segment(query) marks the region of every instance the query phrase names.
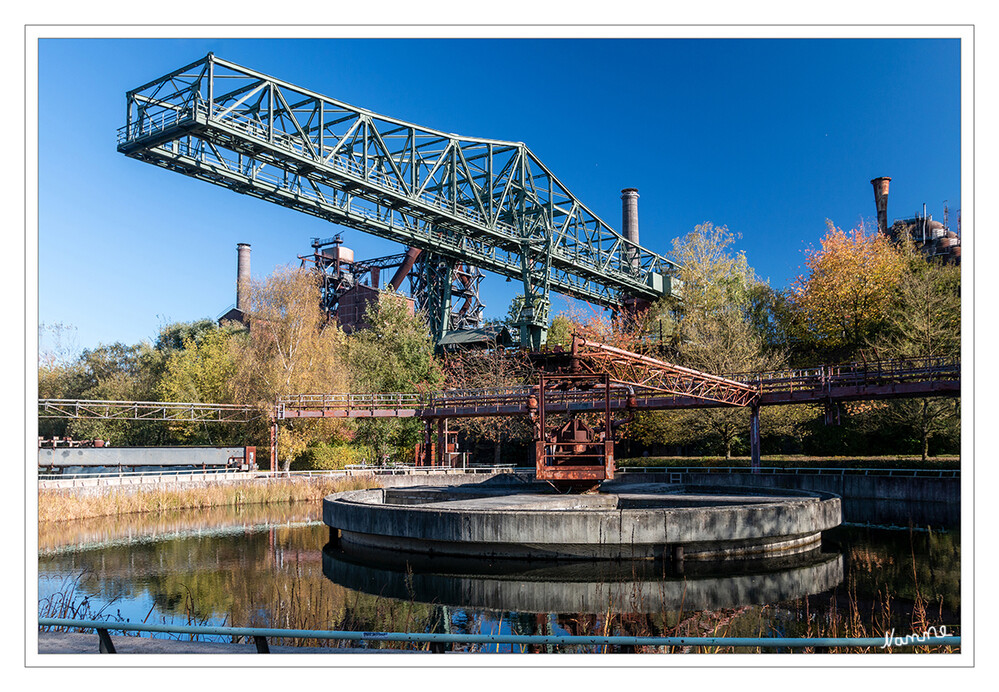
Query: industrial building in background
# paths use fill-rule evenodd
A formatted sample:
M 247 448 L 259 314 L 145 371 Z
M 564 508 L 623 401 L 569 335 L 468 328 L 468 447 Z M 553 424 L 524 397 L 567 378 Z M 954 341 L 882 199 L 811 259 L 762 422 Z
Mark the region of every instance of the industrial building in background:
M 342 235 L 331 238 L 312 238 L 313 255 L 299 257 L 302 267 L 312 267 L 320 276 L 320 305 L 330 320 L 334 319 L 347 334 L 367 326 L 364 317 L 370 302 L 390 296 L 406 301 L 410 311 L 421 310 L 428 314 L 436 308 L 435 299 L 442 287 L 433 285 L 433 263 L 441 261 L 432 253 L 425 253 L 417 248 L 409 248 L 403 253 L 365 260 L 356 260 L 353 251 L 342 244 Z M 462 264 L 455 264 L 450 287 L 450 314 L 445 335 L 449 332 L 475 330 L 482 326 L 484 306 L 479 297 L 479 287 L 484 275 L 479 269 Z M 395 269 L 388 281 L 382 284 L 382 270 Z
M 249 315 L 251 308 L 251 283 L 250 260 L 251 245 L 246 243 L 237 243 L 237 268 L 236 303 L 228 308 L 217 320 L 220 325 L 224 322 L 240 322 L 248 326 Z
M 960 225 L 960 209 L 957 213 L 957 232 L 949 229 L 949 209 L 944 205 L 944 222 L 936 221 L 926 213 L 926 204 L 923 205 L 922 213 L 916 213 L 911 218 L 896 220 L 889 227 L 887 211 L 890 177 L 883 176 L 871 180 L 874 190 L 877 215 L 878 230 L 893 242 L 900 243 L 908 239 L 929 258 L 936 258 L 959 265 L 961 256 Z

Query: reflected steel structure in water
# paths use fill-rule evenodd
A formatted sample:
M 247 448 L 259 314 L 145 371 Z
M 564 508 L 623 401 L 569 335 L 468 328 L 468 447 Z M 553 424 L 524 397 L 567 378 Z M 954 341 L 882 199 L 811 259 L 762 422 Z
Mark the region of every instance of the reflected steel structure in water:
M 384 597 L 464 608 L 535 613 L 654 613 L 720 609 L 790 600 L 827 591 L 841 584 L 845 575 L 842 555 L 814 551 L 785 558 L 736 562 L 686 563 L 681 574 L 671 573 L 663 562 L 627 561 L 609 563 L 559 564 L 505 560 L 492 562 L 411 555 L 404 557 L 390 551 L 345 551 L 330 543 L 323 548 L 323 574 L 331 581 L 346 588 Z

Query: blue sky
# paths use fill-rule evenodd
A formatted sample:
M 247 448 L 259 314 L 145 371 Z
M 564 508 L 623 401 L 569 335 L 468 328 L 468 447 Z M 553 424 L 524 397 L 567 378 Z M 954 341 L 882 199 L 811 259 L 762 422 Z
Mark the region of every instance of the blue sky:
M 620 189 L 639 187 L 641 244 L 665 255 L 673 241 L 707 220 L 742 235 L 738 245 L 759 276 L 782 288 L 802 272 L 804 248 L 819 243 L 827 217 L 846 229 L 875 216 L 871 177 L 892 176 L 888 219 L 907 217 L 923 207 L 940 220 L 946 199 L 953 223 L 960 206 L 960 48 L 958 40 L 902 39 L 554 40 L 212 40 L 42 39 L 39 44 L 39 322 L 75 325 L 79 347 L 152 339 L 166 323 L 216 316 L 235 301 L 236 243 L 251 243 L 253 275 L 258 279 L 310 252 L 310 238 L 340 232 L 359 258 L 400 252 L 398 245 L 126 158 L 115 151 L 115 130 L 124 123 L 126 91 L 212 52 L 226 59 L 372 111 L 461 135 L 523 141 L 594 212 L 620 231 Z M 489 274 L 482 289 L 488 316 L 503 316 L 518 285 Z

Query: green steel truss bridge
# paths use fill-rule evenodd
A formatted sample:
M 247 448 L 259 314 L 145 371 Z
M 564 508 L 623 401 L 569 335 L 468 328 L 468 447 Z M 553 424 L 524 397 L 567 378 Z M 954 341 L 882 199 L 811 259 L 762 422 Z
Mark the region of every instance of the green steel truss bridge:
M 589 210 L 523 143 L 458 136 L 369 112 L 210 55 L 126 93 L 126 124 L 118 132 L 118 151 L 127 156 L 431 253 L 427 263 L 434 268 L 429 309 L 432 335 L 438 340 L 447 329 L 455 264 L 471 265 L 523 282 L 525 302 L 521 315 L 521 343 L 536 349 L 543 342 L 549 315 L 550 290 L 614 310 L 627 309 L 635 300 L 648 301 L 679 293 L 671 261 L 628 240 Z

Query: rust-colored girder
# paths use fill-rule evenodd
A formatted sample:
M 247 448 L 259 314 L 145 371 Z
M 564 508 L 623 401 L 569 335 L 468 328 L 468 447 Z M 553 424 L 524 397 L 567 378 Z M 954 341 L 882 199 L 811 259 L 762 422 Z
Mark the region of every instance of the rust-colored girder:
M 638 369 L 631 375 L 621 372 L 610 381 L 610 407 L 613 411 L 706 408 L 739 405 L 741 387 L 751 405 L 756 392 L 761 406 L 824 402 L 960 395 L 960 362 L 952 359 L 932 358 L 845 364 L 758 374 L 734 374 L 727 377 L 714 376 L 665 363 L 680 373 L 696 373 L 702 376 L 700 388 L 690 385 L 682 393 L 663 387 L 655 377 L 664 362 L 638 355 L 642 363 L 652 363 L 652 373 Z M 538 391 L 536 386 L 454 390 L 424 394 L 338 394 L 290 395 L 279 398 L 274 413 L 275 419 L 323 417 L 344 418 L 377 417 L 416 417 L 425 419 L 515 415 L 528 415 L 538 410 Z M 546 391 L 544 409 L 552 413 L 591 413 L 604 410 L 605 393 L 602 387 Z M 84 415 L 84 408 L 66 408 L 78 403 L 102 404 L 107 402 L 81 402 L 44 400 L 39 405 L 39 417 L 52 416 L 55 410 L 70 411 L 63 416 Z M 706 381 L 721 381 L 716 392 L 709 391 Z M 723 397 L 722 384 L 732 395 Z M 99 411 L 89 416 L 102 418 Z
M 574 335 L 572 346 L 572 367 L 576 372 L 591 374 L 608 373 L 615 382 L 632 386 L 637 389 L 656 390 L 676 395 L 741 407 L 751 405 L 759 396 L 759 389 L 742 382 L 680 366 L 640 354 L 631 352 Z

